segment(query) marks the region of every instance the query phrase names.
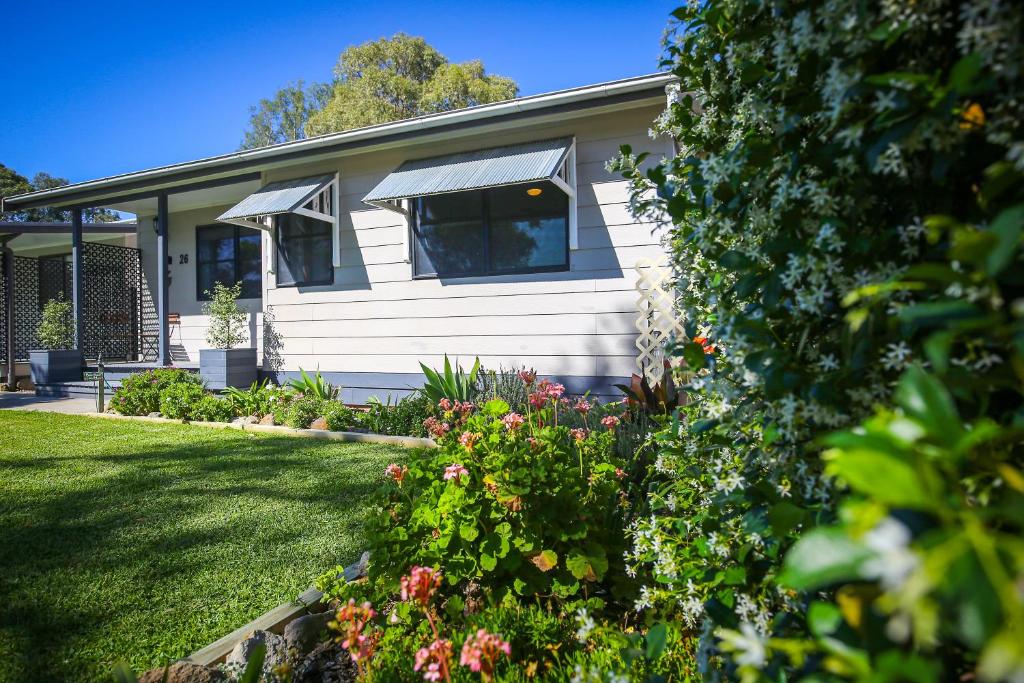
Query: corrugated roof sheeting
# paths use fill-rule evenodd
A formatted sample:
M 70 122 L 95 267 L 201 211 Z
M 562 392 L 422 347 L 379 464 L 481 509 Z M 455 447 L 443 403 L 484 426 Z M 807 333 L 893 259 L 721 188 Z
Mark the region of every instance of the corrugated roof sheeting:
M 572 144 L 572 137 L 549 140 L 480 150 L 405 162 L 378 184 L 363 200 L 367 203 L 513 184 L 549 179 L 556 174 Z
M 230 209 L 219 216 L 218 220 L 253 218 L 253 217 L 277 214 L 290 212 L 306 203 L 333 180 L 333 174 L 313 177 L 294 179 L 270 183 L 247 197 Z

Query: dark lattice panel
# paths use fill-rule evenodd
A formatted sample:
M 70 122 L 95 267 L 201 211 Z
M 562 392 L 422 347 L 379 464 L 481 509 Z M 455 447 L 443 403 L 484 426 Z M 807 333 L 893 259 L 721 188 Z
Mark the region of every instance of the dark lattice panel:
M 4 270 L 4 264 L 6 260 L 2 258 L 2 254 L 0 254 L 0 361 L 6 362 L 6 331 L 7 327 L 6 312 L 7 308 L 6 306 L 7 296 L 6 285 L 7 279 Z
M 111 245 L 84 243 L 82 255 L 83 277 L 83 302 L 82 349 L 87 358 L 96 358 L 101 351 L 104 358 L 134 360 L 143 356 L 143 339 L 148 328 L 156 328 L 155 307 L 145 285 L 139 250 Z M 16 360 L 27 360 L 29 350 L 40 347 L 35 336 L 43 305 L 58 294 L 72 299 L 72 266 L 64 259 L 15 257 L 15 297 L 14 328 Z M 0 329 L 6 329 L 3 310 L 0 306 Z M 0 305 L 8 293 L 0 290 Z M 0 343 L 0 359 L 6 354 Z
M 104 358 L 134 360 L 140 355 L 143 316 L 142 275 L 139 249 L 91 243 L 84 243 L 83 251 L 83 350 L 87 358 L 96 358 L 101 351 Z

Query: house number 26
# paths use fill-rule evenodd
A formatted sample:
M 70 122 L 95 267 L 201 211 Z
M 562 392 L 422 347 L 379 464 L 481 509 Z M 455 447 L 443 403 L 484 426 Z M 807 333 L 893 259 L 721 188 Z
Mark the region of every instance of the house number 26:
M 179 257 L 179 264 L 186 264 L 189 262 L 189 258 L 188 254 L 180 254 Z

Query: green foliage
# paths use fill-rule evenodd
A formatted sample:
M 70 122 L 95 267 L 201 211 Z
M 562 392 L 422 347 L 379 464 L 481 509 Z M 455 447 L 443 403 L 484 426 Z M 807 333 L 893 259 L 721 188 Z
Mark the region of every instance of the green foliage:
M 162 416 L 170 419 L 191 420 L 198 419 L 196 411 L 201 401 L 207 397 L 205 389 L 200 385 L 192 383 L 174 383 L 160 391 L 159 410 Z
M 272 412 L 273 407 L 282 391 L 279 387 L 270 384 L 267 379 L 253 383 L 247 390 L 235 387 L 227 387 L 223 393 L 230 402 L 235 413 L 241 416 L 253 416 L 260 418 Z
M 219 422 L 230 422 L 236 415 L 233 405 L 229 400 L 223 399 L 210 395 L 205 395 L 197 401 L 193 407 L 191 419 L 196 421 Z
M 358 425 L 356 412 L 339 401 L 327 401 L 322 404 L 321 411 L 321 415 L 326 421 L 328 429 L 332 431 L 350 431 Z
M 308 86 L 301 79 L 282 88 L 270 99 L 261 99 L 257 105 L 250 107 L 249 127 L 245 132 L 240 149 L 252 149 L 305 138 L 305 127 L 312 116 L 326 105 L 332 95 L 332 88 L 329 84 L 313 83 Z
M 63 294 L 58 293 L 55 297 L 46 302 L 41 314 L 41 318 L 36 330 L 36 336 L 43 348 L 47 350 L 65 350 L 74 348 L 75 339 L 74 318 L 71 302 L 65 299 Z
M 477 393 L 477 378 L 480 368 L 480 362 L 478 357 L 468 374 L 459 364 L 453 369 L 449 359 L 445 354 L 444 367 L 442 371 L 436 371 L 420 363 L 423 372 L 426 378 L 426 382 L 420 390 L 431 402 L 436 403 L 443 399 L 465 402 L 473 400 Z
M 496 399 L 500 399 L 509 404 L 511 410 L 524 413 L 528 410 L 528 402 L 529 388 L 519 374 L 520 370 L 512 370 L 501 367 L 497 370 L 491 370 L 482 367 L 477 376 L 477 399 L 483 402 Z
M 1024 518 L 1024 476 L 1020 467 L 1024 453 L 1024 429 L 1001 426 L 985 416 L 965 425 L 958 414 L 953 397 L 937 378 L 914 366 L 905 371 L 895 396 L 896 410 L 881 409 L 857 428 L 825 437 L 827 471 L 851 491 L 841 507 L 838 523 L 806 533 L 787 554 L 781 582 L 802 590 L 836 589 L 838 607 L 819 602 L 814 606 L 820 616 L 808 615 L 811 646 L 822 654 L 821 668 L 848 673 L 848 678 L 870 674 L 869 662 L 895 658 L 907 642 L 928 661 L 941 662 L 943 672 L 962 678 L 975 672 L 985 680 L 1003 680 L 1024 669 L 1024 600 L 1016 584 L 1024 563 Z M 781 653 L 807 652 L 807 643 L 783 640 L 771 645 Z M 933 666 L 917 680 L 940 680 Z M 872 636 L 884 631 L 892 641 Z
M 160 395 L 167 388 L 176 384 L 189 384 L 202 387 L 202 380 L 197 374 L 174 368 L 160 368 L 131 375 L 121 381 L 121 385 L 113 394 L 110 403 L 112 409 L 123 415 L 146 415 L 160 411 Z
M 4 197 L 59 187 L 69 184 L 68 179 L 56 177 L 44 172 L 37 173 L 30 182 L 26 177 L 0 163 L 0 197 Z M 0 214 L 0 220 L 11 221 L 71 222 L 71 211 L 44 207 L 15 212 L 7 212 Z M 82 210 L 83 222 L 112 222 L 121 219 L 117 213 L 101 208 L 87 208 Z
M 999 496 L 989 493 L 991 452 L 983 449 L 948 458 L 966 429 L 958 421 L 1007 429 L 1021 420 L 1022 336 L 1021 242 L 1024 195 L 1022 74 L 1024 10 L 1018 5 L 982 3 L 755 3 L 715 0 L 678 8 L 666 45 L 666 64 L 681 81 L 657 126 L 681 151 L 660 163 L 626 148 L 616 165 L 633 184 L 632 205 L 640 216 L 668 218 L 686 335 L 674 344 L 689 366 L 681 387 L 689 394 L 679 422 L 661 433 L 650 502 L 653 512 L 633 530 L 636 570 L 649 572 L 643 605 L 702 629 L 703 675 L 742 680 L 793 680 L 819 664 L 804 658 L 810 650 L 827 650 L 836 666 L 817 677 L 933 680 L 940 672 L 992 680 L 1009 679 L 1023 670 L 1016 649 L 999 646 L 1001 668 L 979 668 L 979 656 L 1006 639 L 980 593 L 960 595 L 960 622 L 970 622 L 975 638 L 964 638 L 943 600 L 956 593 L 973 560 L 953 562 L 931 585 L 914 581 L 868 608 L 857 652 L 837 653 L 851 641 L 847 617 L 834 618 L 853 604 L 846 593 L 833 593 L 836 605 L 809 608 L 810 595 L 780 587 L 781 561 L 789 553 L 794 586 L 833 589 L 845 579 L 839 567 L 872 564 L 860 541 L 872 528 L 851 529 L 846 518 L 891 512 L 916 543 L 930 547 L 928 529 L 958 508 L 953 480 L 969 492 L 977 517 L 1000 519 Z M 821 438 L 836 430 L 873 422 L 874 405 L 902 404 L 888 428 L 906 447 L 861 441 L 841 458 L 819 459 Z M 892 393 L 901 374 L 915 364 L 927 365 L 949 393 L 930 391 Z M 846 486 L 856 493 L 854 507 L 839 504 Z M 696 337 L 713 339 L 715 350 L 708 354 Z M 906 609 L 920 597 L 930 610 Z M 922 428 L 940 442 L 920 442 Z M 966 533 L 972 517 L 956 516 Z M 942 664 L 923 662 L 923 651 Z
M 291 379 L 288 384 L 291 389 L 306 396 L 311 396 L 323 401 L 336 399 L 339 393 L 340 389 L 324 379 L 318 370 L 312 377 L 300 368 L 300 377 Z
M 203 313 L 209 316 L 209 324 L 206 337 L 208 344 L 215 349 L 231 349 L 246 341 L 248 337 L 248 324 L 249 314 L 238 306 L 237 301 L 241 294 L 241 281 L 229 287 L 218 281 L 214 283 L 213 290 L 207 290 L 206 294 L 211 299 L 203 304 Z
M 516 96 L 519 88 L 513 80 L 504 77 L 486 74 L 483 64 L 478 59 L 454 65 L 422 38 L 399 33 L 393 36 L 348 47 L 341 55 L 336 67 L 332 95 L 324 107 L 309 116 L 305 135 L 318 135 L 409 118 L 420 115 L 509 99 Z
M 435 421 L 446 425 L 437 450 L 413 456 L 401 481 L 391 481 L 376 495 L 380 510 L 372 516 L 368 529 L 372 554 L 371 577 L 387 588 L 396 588 L 398 579 L 411 565 L 442 566 L 449 585 L 459 588 L 474 580 L 495 595 L 550 595 L 563 598 L 576 594 L 583 585 L 606 586 L 610 567 L 621 567 L 623 510 L 618 507 L 622 484 L 613 446 L 614 434 L 602 428 L 574 436 L 566 426 L 555 426 L 555 412 L 549 407 L 530 415 L 526 423 L 517 415 L 510 418 L 507 403 L 496 399 L 485 404 L 476 414 L 457 406 L 442 413 Z
M 423 422 L 436 413 L 435 404 L 427 397 L 419 393 L 407 395 L 394 402 L 390 393 L 384 402 L 373 396 L 368 401 L 367 410 L 357 416 L 361 427 L 372 433 L 406 436 L 423 437 L 427 435 Z
M 295 398 L 287 404 L 281 422 L 289 427 L 296 429 L 307 429 L 313 421 L 322 416 L 325 401 L 313 395 L 303 395 Z M 275 412 L 275 419 L 279 413 Z

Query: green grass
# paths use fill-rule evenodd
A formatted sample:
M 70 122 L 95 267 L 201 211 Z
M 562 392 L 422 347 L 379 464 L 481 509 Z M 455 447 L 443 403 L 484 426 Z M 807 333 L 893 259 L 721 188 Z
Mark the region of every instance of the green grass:
M 335 565 L 354 562 L 362 550 L 361 527 L 366 496 L 380 484 L 386 463 L 405 459 L 402 449 L 380 445 L 331 443 L 188 426 L 113 421 L 96 418 L 0 410 L 0 681 L 107 680 L 113 664 L 123 660 L 138 672 L 189 654 L 308 588 L 319 574 Z

